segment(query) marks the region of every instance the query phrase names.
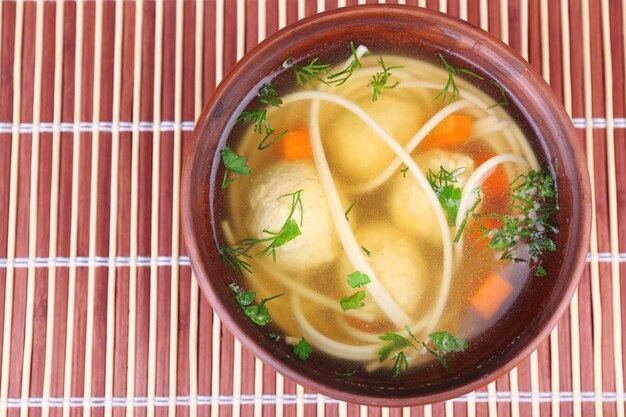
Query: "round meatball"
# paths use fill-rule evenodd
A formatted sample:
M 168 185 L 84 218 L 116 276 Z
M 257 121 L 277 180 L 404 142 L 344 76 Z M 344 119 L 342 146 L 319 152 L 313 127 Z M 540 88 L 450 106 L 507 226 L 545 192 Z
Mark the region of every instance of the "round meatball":
M 439 225 L 436 218 L 435 212 L 424 190 L 409 172 L 405 177 L 398 175 L 393 180 L 389 200 L 389 206 L 393 223 L 399 228 L 434 246 L 439 246 L 442 242 L 442 238 Z M 441 166 L 451 172 L 462 167 L 458 172 L 456 187 L 462 188 L 473 171 L 473 160 L 466 155 L 437 149 L 419 155 L 414 159 L 425 175 L 429 169 L 435 173 L 439 172 Z
M 366 181 L 377 175 L 391 163 L 396 156 L 384 141 L 363 121 L 352 113 L 340 107 L 330 104 L 326 106 L 325 116 L 327 128 L 323 134 L 324 144 L 331 167 L 335 168 L 340 176 L 348 182 L 359 183 Z M 405 145 L 419 129 L 423 121 L 423 112 L 419 103 L 407 90 L 391 90 L 380 95 L 375 103 L 371 101 L 371 91 L 366 91 L 357 96 L 350 98 L 373 118 L 389 135 L 398 141 L 401 145 Z
M 368 260 L 370 266 L 375 273 L 382 286 L 386 289 L 393 299 L 407 312 L 415 311 L 419 306 L 426 288 L 426 265 L 424 257 L 418 248 L 413 244 L 409 238 L 393 226 L 385 223 L 371 223 L 356 231 L 355 236 L 359 244 L 366 248 L 370 253 Z M 354 270 L 348 258 L 344 258 L 341 264 L 340 271 L 343 278 Z M 350 289 L 346 284 L 346 292 L 350 293 Z
M 288 217 L 292 207 L 292 197 L 286 195 L 301 190 L 302 211 L 303 215 L 300 235 L 276 249 L 276 264 L 283 269 L 301 271 L 333 262 L 337 257 L 339 249 L 338 240 L 325 197 L 315 166 L 311 161 L 299 161 L 295 162 L 281 162 L 273 164 L 260 173 L 254 182 L 249 196 L 250 212 L 248 227 L 252 235 L 257 238 L 264 238 L 270 236 L 262 230 L 279 232 Z M 300 227 L 300 210 L 296 209 L 293 216 Z

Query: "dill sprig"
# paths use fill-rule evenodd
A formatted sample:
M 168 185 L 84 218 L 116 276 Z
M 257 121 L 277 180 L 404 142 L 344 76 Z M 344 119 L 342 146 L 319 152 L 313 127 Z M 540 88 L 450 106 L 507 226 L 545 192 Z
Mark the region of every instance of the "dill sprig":
M 308 64 L 303 66 L 297 65 L 291 65 L 295 75 L 297 85 L 301 86 L 315 80 L 319 81 L 327 85 L 339 86 L 345 83 L 351 76 L 354 71 L 362 66 L 354 44 L 351 41 L 349 45 L 351 50 L 352 60 L 348 66 L 342 70 L 335 73 L 330 71 L 331 64 L 320 64 L 318 56 L 311 60 Z M 283 65 L 288 65 L 288 59 Z
M 462 73 L 463 73 L 480 80 L 484 80 L 483 77 L 468 69 L 464 68 L 456 67 L 448 63 L 443 54 L 439 53 L 440 58 L 448 75 L 448 79 L 445 86 L 443 88 L 433 100 L 436 100 L 441 97 L 443 105 L 448 98 L 448 94 L 450 94 L 449 103 L 451 103 L 458 100 L 460 92 L 456 84 L 455 77 Z
M 297 85 L 302 86 L 314 80 L 320 81 L 326 84 L 325 77 L 328 73 L 330 68 L 330 64 L 318 64 L 319 58 L 316 57 L 308 64 L 304 66 L 294 65 L 293 68 L 296 79 Z
M 270 141 L 275 131 L 270 125 L 267 119 L 267 111 L 264 107 L 255 110 L 243 111 L 236 119 L 236 123 L 248 124 L 252 123 L 254 132 L 265 136 L 258 146 L 258 150 L 263 150 L 276 143 L 288 132 L 286 130 Z M 271 83 L 266 83 L 259 89 L 258 100 L 262 104 L 276 107 L 280 107 L 283 103 L 279 97 L 277 91 Z
M 509 186 L 512 201 L 509 214 L 505 215 L 497 213 L 480 213 L 473 216 L 478 219 L 481 232 L 481 238 L 488 239 L 488 247 L 501 253 L 501 259 L 521 262 L 536 263 L 545 252 L 553 252 L 557 249 L 555 241 L 547 235 L 559 232 L 559 227 L 551 222 L 551 218 L 558 210 L 558 198 L 553 177 L 547 169 L 542 171 L 530 171 L 517 177 Z M 503 225 L 493 229 L 489 229 L 480 224 L 480 217 L 493 218 L 499 221 Z M 521 243 L 528 244 L 529 259 L 520 258 L 516 253 L 516 248 Z M 539 263 L 535 272 L 536 276 L 545 276 L 547 272 L 543 266 Z
M 221 259 L 223 263 L 231 267 L 238 275 L 242 275 L 244 270 L 252 274 L 251 266 L 245 259 L 249 259 L 253 257 L 247 253 L 249 248 L 243 247 L 238 247 L 232 248 L 218 244 L 218 250 L 220 254 Z
M 509 105 L 508 95 L 507 95 L 506 91 L 502 85 L 498 82 L 494 80 L 493 83 L 496 85 L 500 92 L 501 96 L 501 101 L 498 102 L 486 108 L 486 110 L 499 106 L 502 107 Z
M 359 57 L 352 41 L 349 45 L 350 45 L 352 60 L 348 66 L 342 70 L 336 73 L 329 73 L 327 79 L 327 83 L 339 86 L 345 83 L 351 76 L 354 71 L 362 67 Z
M 401 82 L 397 81 L 391 85 L 387 85 L 388 80 L 392 74 L 389 70 L 403 68 L 402 66 L 391 66 L 387 67 L 384 62 L 381 55 L 377 61 L 379 63 L 383 70 L 382 72 L 378 72 L 372 76 L 372 78 L 368 85 L 370 87 L 372 87 L 373 91 L 372 100 L 373 102 L 377 101 L 379 96 L 383 90 L 396 88 L 395 87 Z

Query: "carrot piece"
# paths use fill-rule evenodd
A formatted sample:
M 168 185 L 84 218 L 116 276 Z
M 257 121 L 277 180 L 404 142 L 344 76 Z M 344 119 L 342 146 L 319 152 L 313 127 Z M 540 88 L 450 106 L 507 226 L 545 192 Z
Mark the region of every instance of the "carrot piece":
M 375 319 L 374 321 L 370 322 L 353 317 L 349 316 L 346 316 L 346 321 L 353 327 L 359 330 L 370 333 L 375 334 L 380 334 L 384 332 L 388 325 L 385 320 L 379 319 Z
M 481 250 L 486 248 L 488 243 L 490 239 L 482 237 L 482 233 L 481 226 L 489 230 L 493 230 L 502 226 L 502 220 L 492 217 L 481 217 L 477 220 L 471 219 L 466 227 L 465 232 L 469 240 L 479 247 Z
M 513 289 L 511 284 L 497 273 L 492 271 L 487 276 L 485 280 L 472 296 L 470 301 L 472 306 L 481 314 L 484 319 L 489 320 L 498 310 L 510 295 Z
M 493 205 L 503 202 L 500 200 L 504 199 L 508 201 L 509 185 L 509 179 L 505 169 L 500 163 L 491 174 L 486 178 L 481 186 L 481 192 L 484 200 L 482 204 Z M 497 155 L 492 153 L 489 153 L 475 159 L 474 166 L 477 169 L 483 162 Z M 493 207 L 489 207 L 488 210 L 494 212 Z
M 293 130 L 289 130 L 282 139 L 278 142 L 280 154 L 283 160 L 292 161 L 312 159 L 313 155 L 308 130 L 304 129 L 297 129 Z
M 419 146 L 421 150 L 426 150 L 434 148 L 451 148 L 460 146 L 467 140 L 471 132 L 473 123 L 470 116 L 461 114 L 452 114 L 443 119 L 424 139 Z

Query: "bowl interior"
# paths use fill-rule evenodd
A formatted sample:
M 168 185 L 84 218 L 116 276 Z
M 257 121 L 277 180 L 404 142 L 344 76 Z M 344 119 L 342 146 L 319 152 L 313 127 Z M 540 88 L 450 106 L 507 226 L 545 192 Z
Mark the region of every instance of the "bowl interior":
M 573 294 L 584 264 L 590 223 L 589 210 L 590 191 L 582 152 L 575 143 L 576 135 L 569 119 L 549 88 L 539 76 L 507 47 L 487 34 L 461 21 L 427 10 L 409 7 L 372 6 L 342 9 L 302 21 L 271 37 L 244 58 L 223 81 L 205 108 L 197 124 L 184 168 L 182 210 L 184 232 L 194 270 L 203 291 L 227 327 L 258 356 L 282 373 L 309 387 L 343 400 L 382 405 L 405 405 L 437 401 L 454 397 L 486 383 L 507 371 L 532 351 L 554 326 Z M 237 278 L 232 270 L 222 264 L 215 243 L 222 240 L 218 225 L 224 213 L 220 185 L 223 173 L 218 150 L 223 147 L 233 128 L 236 116 L 246 107 L 262 83 L 271 77 L 279 83 L 287 75 L 279 73 L 284 60 L 335 57 L 350 41 L 368 46 L 371 50 L 417 57 L 434 62 L 438 61 L 438 52 L 443 52 L 453 65 L 470 69 L 495 82 L 486 83 L 482 87 L 497 98 L 499 84 L 506 90 L 510 103 L 507 110 L 530 135 L 532 146 L 544 167 L 558 159 L 557 179 L 560 209 L 558 216 L 560 231 L 557 237 L 558 252 L 550 255 L 545 263 L 549 277 L 531 279 L 513 307 L 515 313 L 506 315 L 466 351 L 453 358 L 448 374 L 438 366 L 394 380 L 355 374 L 350 380 L 337 376 L 333 361 L 320 355 L 303 362 L 294 357 L 291 346 L 273 343 L 266 335 L 266 331 L 246 320 L 227 285 Z

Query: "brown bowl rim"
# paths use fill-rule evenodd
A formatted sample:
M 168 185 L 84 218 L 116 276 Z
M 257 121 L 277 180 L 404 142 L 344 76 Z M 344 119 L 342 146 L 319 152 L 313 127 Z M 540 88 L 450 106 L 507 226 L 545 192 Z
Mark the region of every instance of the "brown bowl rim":
M 551 89 L 534 69 L 508 46 L 486 32 L 459 19 L 429 9 L 400 5 L 376 4 L 341 8 L 308 17 L 286 27 L 263 41 L 241 59 L 227 74 L 207 102 L 195 126 L 183 169 L 181 197 L 181 217 L 184 237 L 194 273 L 202 291 L 221 320 L 235 336 L 261 360 L 295 382 L 328 396 L 345 401 L 369 405 L 391 407 L 420 405 L 448 400 L 473 391 L 506 374 L 532 353 L 554 328 L 572 299 L 585 267 L 591 229 L 591 189 L 583 148 L 575 139 L 577 135 L 571 120 Z M 387 17 L 408 17 L 431 20 L 439 25 L 450 26 L 488 41 L 497 52 L 519 62 L 531 78 L 533 86 L 545 99 L 565 131 L 565 140 L 570 148 L 578 176 L 580 207 L 580 244 L 574 254 L 568 257 L 574 259 L 569 282 L 551 317 L 526 345 L 511 359 L 500 366 L 497 371 L 455 388 L 431 394 L 397 398 L 386 395 L 360 395 L 336 388 L 330 384 L 314 379 L 285 365 L 270 352 L 263 349 L 256 339 L 244 331 L 240 323 L 245 316 L 231 312 L 213 290 L 211 281 L 200 258 L 197 240 L 193 227 L 194 223 L 189 214 L 191 205 L 191 161 L 197 150 L 199 141 L 197 137 L 201 126 L 216 109 L 221 98 L 236 81 L 238 76 L 255 56 L 261 54 L 263 50 L 279 46 L 293 31 L 341 17 L 348 14 L 361 17 L 386 13 Z

